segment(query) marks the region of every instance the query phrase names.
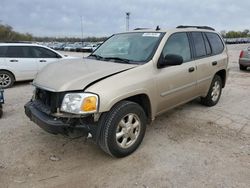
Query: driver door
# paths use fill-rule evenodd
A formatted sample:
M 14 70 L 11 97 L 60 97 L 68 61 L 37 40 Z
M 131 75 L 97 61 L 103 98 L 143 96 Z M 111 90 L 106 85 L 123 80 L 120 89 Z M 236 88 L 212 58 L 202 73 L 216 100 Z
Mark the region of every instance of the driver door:
M 167 66 L 163 68 L 159 68 L 157 73 L 156 80 L 158 91 L 158 96 L 159 98 L 157 108 L 157 112 L 158 114 L 167 110 L 173 107 L 186 102 L 190 100 L 195 97 L 196 97 L 197 93 L 196 70 L 195 62 L 191 58 L 191 53 L 189 41 L 187 33 L 184 32 L 180 33 L 176 33 L 171 35 L 168 39 L 163 49 L 161 56 L 164 57 L 167 55 L 172 54 L 182 56 L 184 62 L 180 65 L 171 66 Z

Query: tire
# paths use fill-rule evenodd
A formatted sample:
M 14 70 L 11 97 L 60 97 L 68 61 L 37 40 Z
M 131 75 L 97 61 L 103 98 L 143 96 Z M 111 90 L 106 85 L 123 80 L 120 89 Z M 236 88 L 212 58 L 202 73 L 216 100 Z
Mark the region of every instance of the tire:
M 240 70 L 246 70 L 248 68 L 244 66 L 242 66 L 244 65 L 239 65 Z
M 102 127 L 101 130 L 99 139 L 98 144 L 104 151 L 112 156 L 120 158 L 128 155 L 134 152 L 138 148 L 142 141 L 144 137 L 146 129 L 146 116 L 144 111 L 141 106 L 136 103 L 128 101 L 121 101 L 114 106 L 110 111 L 102 115 L 99 122 Z
M 15 80 L 14 77 L 10 72 L 6 71 L 0 71 L 0 87 L 5 88 L 9 88 L 13 85 Z
M 217 104 L 220 98 L 222 91 L 222 81 L 220 76 L 216 75 L 215 75 L 212 81 L 210 88 L 206 97 L 202 97 L 201 100 L 201 102 L 203 105 L 211 107 Z

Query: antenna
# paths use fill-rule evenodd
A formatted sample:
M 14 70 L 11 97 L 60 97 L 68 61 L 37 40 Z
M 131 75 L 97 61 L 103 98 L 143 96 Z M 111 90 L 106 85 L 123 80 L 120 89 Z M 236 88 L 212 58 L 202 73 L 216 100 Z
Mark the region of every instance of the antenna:
M 129 22 L 131 12 L 130 14 L 130 12 L 126 12 L 126 31 L 129 31 Z

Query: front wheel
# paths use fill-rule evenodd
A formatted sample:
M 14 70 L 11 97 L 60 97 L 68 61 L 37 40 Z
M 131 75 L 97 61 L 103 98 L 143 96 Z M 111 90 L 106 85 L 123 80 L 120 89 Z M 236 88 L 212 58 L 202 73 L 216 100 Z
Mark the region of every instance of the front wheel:
M 10 72 L 6 71 L 0 71 L 0 87 L 4 88 L 8 88 L 12 86 L 14 82 L 14 77 Z
M 102 127 L 99 140 L 98 142 L 100 147 L 106 152 L 111 155 L 117 157 L 124 157 L 134 152 L 138 148 L 142 141 L 144 137 L 146 128 L 146 116 L 144 111 L 141 106 L 136 103 L 128 101 L 122 101 L 117 104 L 108 112 L 101 117 L 100 122 Z
M 220 98 L 222 90 L 222 81 L 220 76 L 216 75 L 215 75 L 212 81 L 210 88 L 206 97 L 202 97 L 201 100 L 201 102 L 202 104 L 210 107 L 216 105 L 218 102 Z

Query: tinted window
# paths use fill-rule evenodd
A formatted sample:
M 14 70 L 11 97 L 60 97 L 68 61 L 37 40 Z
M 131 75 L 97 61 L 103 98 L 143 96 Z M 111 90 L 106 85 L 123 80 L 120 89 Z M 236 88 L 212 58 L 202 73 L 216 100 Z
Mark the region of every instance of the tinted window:
M 29 48 L 30 47 L 24 46 L 8 46 L 7 50 L 6 51 L 6 57 L 21 58 L 31 58 L 32 56 L 31 52 Z
M 39 47 L 32 47 L 33 53 L 36 58 L 58 58 L 59 56 L 55 53 L 54 52 L 49 50 L 45 48 Z
M 192 32 L 192 36 L 193 40 L 196 53 L 196 57 L 199 57 L 197 58 L 201 57 L 206 56 L 206 50 L 202 34 L 201 32 Z
M 212 49 L 212 53 L 214 54 L 218 54 L 222 52 L 224 48 L 223 42 L 222 41 L 220 37 L 215 33 L 206 33 L 206 35 L 211 45 Z
M 186 33 L 176 33 L 172 35 L 171 35 L 167 41 L 163 49 L 163 53 L 162 51 L 163 57 L 164 57 L 169 54 L 174 54 L 182 56 L 184 62 L 189 61 L 191 58 L 190 48 L 188 38 Z
M 7 49 L 7 46 L 0 46 L 0 57 L 5 57 Z
M 205 43 L 205 44 L 207 55 L 211 55 L 212 53 L 211 47 L 206 36 L 207 35 L 203 35 L 203 36 Z

